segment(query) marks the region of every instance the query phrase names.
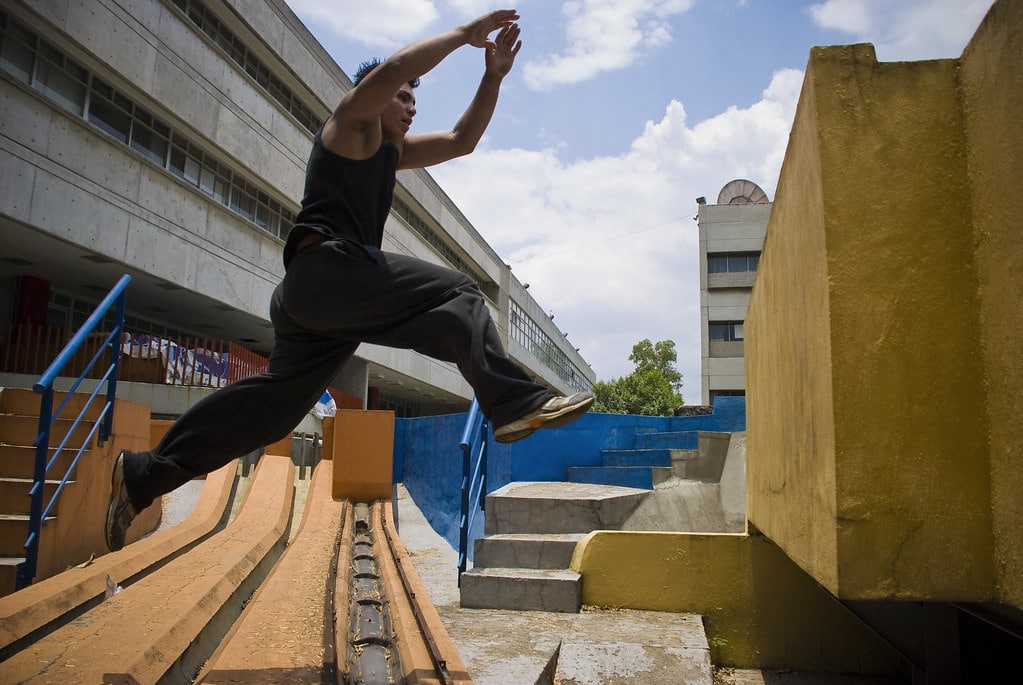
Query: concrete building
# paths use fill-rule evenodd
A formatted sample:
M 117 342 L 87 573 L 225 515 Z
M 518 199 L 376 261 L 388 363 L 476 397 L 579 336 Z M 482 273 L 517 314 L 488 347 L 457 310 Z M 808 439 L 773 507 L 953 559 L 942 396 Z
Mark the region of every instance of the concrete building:
M 701 370 L 702 404 L 711 405 L 716 396 L 745 396 L 744 361 L 744 322 L 772 206 L 763 190 L 750 180 L 737 179 L 726 184 L 719 193 L 716 204 L 708 205 L 703 198 L 698 199 L 698 214 L 700 262 L 701 344 Z
M 0 343 L 20 324 L 76 329 L 123 273 L 132 274 L 127 301 L 127 328 L 134 333 L 228 340 L 266 356 L 273 345 L 267 303 L 282 274 L 281 249 L 300 206 L 305 166 L 314 133 L 352 83 L 282 0 L 141 0 L 130 5 L 80 0 L 58 3 L 23 0 L 0 9 L 0 175 Z M 562 394 L 592 387 L 594 373 L 492 249 L 426 171 L 399 171 L 394 205 L 385 230 L 384 249 L 415 256 L 463 271 L 479 282 L 510 353 L 539 380 Z M 473 391 L 453 366 L 410 351 L 363 345 L 332 386 L 366 407 L 394 409 L 400 417 L 466 410 Z M 176 413 L 176 408 L 153 406 L 154 413 Z

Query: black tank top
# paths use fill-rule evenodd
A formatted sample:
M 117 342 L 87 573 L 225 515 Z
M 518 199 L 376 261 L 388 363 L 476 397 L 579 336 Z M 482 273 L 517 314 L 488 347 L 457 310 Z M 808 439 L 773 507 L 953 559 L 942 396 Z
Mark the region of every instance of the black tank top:
M 398 160 L 398 150 L 392 143 L 384 142 L 373 156 L 364 160 L 354 160 L 337 155 L 324 147 L 317 132 L 308 163 L 302 207 L 286 242 L 283 258 L 286 267 L 294 256 L 298 241 L 312 231 L 350 243 L 351 247 L 375 261 L 382 243 L 383 229 L 391 207 Z

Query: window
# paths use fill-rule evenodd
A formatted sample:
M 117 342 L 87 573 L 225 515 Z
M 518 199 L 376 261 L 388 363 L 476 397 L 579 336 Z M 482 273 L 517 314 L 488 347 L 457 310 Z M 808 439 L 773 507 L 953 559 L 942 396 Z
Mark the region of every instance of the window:
M 131 127 L 131 119 L 132 103 L 122 96 L 118 94 L 109 86 L 99 79 L 94 79 L 92 95 L 89 106 L 88 121 L 123 143 L 128 143 Z
M 261 87 L 287 111 L 312 133 L 316 133 L 322 125 L 322 120 L 313 114 L 312 110 L 301 102 L 295 94 L 278 78 L 272 74 L 268 66 L 252 53 L 238 37 L 216 17 L 214 13 L 199 0 L 172 0 L 174 5 L 252 78 Z
M 709 340 L 713 342 L 725 342 L 744 341 L 743 328 L 743 322 L 709 322 Z
M 708 273 L 730 273 L 755 272 L 758 266 L 760 256 L 761 252 L 743 252 L 739 253 L 709 253 L 707 258 L 708 260 Z
M 533 319 L 529 317 L 519 305 L 512 301 L 509 308 L 509 334 L 512 339 L 517 341 L 570 386 L 579 390 L 590 391 L 592 387 L 585 377 L 568 357 L 540 327 Z
M 52 46 L 0 10 L 0 69 L 26 84 L 63 108 L 79 116 L 157 165 L 167 170 L 282 240 L 286 238 L 294 223 L 295 215 L 281 201 L 262 191 L 253 183 L 233 172 L 214 156 L 172 129 L 169 125 Z
M 30 32 L 18 23 L 11 20 L 5 15 L 0 14 L 0 27 L 4 28 L 0 36 L 0 68 L 25 84 L 31 83 L 35 49 L 36 49 L 36 37 Z
M 79 115 L 83 112 L 87 89 L 87 74 L 86 70 L 43 41 L 39 41 L 38 59 L 36 65 L 35 88 L 64 108 Z

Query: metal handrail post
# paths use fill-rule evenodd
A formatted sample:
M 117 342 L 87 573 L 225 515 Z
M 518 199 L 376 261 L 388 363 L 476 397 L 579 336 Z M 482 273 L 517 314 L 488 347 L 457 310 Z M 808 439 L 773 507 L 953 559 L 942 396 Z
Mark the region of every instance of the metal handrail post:
M 41 533 L 44 487 L 33 487 L 30 500 L 29 535 L 26 544 L 26 559 L 17 569 L 16 588 L 20 589 L 30 584 L 36 573 L 38 557 L 38 540 Z M 52 384 L 43 391 L 40 402 L 39 431 L 35 441 L 35 461 L 33 475 L 34 486 L 45 482 L 54 390 Z
M 116 323 L 110 338 L 110 352 L 112 364 L 107 383 L 107 403 L 110 408 L 102 422 L 98 437 L 98 442 L 101 446 L 111 436 L 114 415 L 113 408 L 116 395 L 116 388 L 119 369 L 120 355 L 126 299 L 125 291 L 122 289 L 117 299 L 117 306 L 115 318 Z M 130 276 L 125 275 L 122 279 L 125 285 L 130 281 Z

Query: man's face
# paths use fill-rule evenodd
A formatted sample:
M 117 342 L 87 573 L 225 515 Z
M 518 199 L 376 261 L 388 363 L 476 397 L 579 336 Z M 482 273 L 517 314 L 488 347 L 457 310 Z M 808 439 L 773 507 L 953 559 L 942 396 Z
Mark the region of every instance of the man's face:
M 383 132 L 388 138 L 397 139 L 403 138 L 409 130 L 416 112 L 415 102 L 416 102 L 412 87 L 406 83 L 402 85 L 394 98 L 383 111 L 381 117 L 381 123 Z

